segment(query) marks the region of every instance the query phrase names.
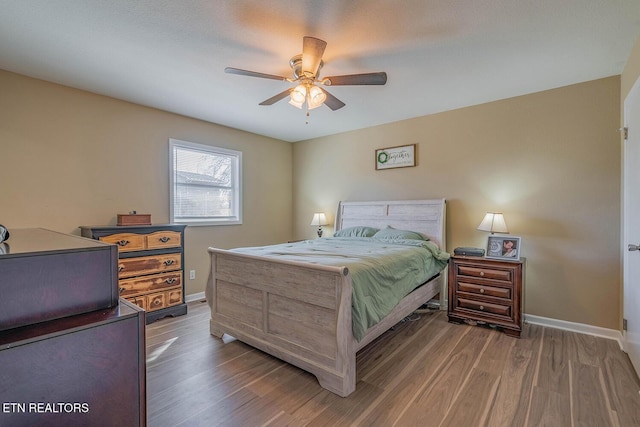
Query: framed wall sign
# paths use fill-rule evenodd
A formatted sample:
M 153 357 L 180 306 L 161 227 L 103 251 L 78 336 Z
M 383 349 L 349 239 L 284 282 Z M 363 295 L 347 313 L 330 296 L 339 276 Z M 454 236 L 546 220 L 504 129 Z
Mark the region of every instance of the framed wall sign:
M 505 260 L 519 260 L 520 256 L 521 238 L 514 236 L 500 236 L 490 235 L 488 238 L 486 254 L 485 257 L 489 258 Z
M 416 144 L 384 148 L 375 150 L 375 158 L 376 170 L 416 166 L 416 161 L 415 157 L 416 151 Z

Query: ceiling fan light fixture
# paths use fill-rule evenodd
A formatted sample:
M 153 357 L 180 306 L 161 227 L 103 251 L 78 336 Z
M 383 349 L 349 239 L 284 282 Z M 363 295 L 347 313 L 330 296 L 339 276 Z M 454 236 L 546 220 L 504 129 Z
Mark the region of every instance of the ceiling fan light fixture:
M 295 103 L 294 105 L 298 104 L 302 105 L 305 101 L 307 96 L 307 91 L 306 87 L 302 84 L 301 84 L 297 86 L 296 86 L 290 95 L 291 100 Z
M 299 103 L 297 102 L 292 99 L 290 99 L 288 103 L 291 105 L 292 105 L 301 110 L 304 103 L 305 102 Z
M 322 105 L 326 99 L 326 94 L 320 88 L 316 86 L 312 86 L 309 90 L 308 101 L 308 105 L 309 109 L 313 109 L 318 107 Z

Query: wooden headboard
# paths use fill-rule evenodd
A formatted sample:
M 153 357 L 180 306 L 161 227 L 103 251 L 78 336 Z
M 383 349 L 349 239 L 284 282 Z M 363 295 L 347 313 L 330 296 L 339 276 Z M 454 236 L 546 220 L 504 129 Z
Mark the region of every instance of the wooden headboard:
M 353 226 L 368 226 L 382 229 L 388 226 L 398 229 L 415 231 L 424 235 L 437 244 L 442 250 L 446 250 L 445 228 L 446 214 L 446 199 L 432 199 L 426 200 L 376 201 L 354 202 L 339 202 L 334 226 L 336 231 Z

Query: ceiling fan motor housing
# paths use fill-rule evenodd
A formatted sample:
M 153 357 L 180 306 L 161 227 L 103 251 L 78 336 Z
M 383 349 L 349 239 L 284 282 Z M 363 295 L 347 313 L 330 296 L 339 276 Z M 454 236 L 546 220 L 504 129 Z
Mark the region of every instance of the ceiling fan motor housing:
M 317 79 L 319 75 L 320 71 L 324 64 L 325 63 L 321 60 L 317 71 L 315 75 L 306 75 L 302 70 L 302 53 L 294 56 L 290 59 L 289 64 L 292 69 L 293 77 L 295 81 L 301 78 L 305 78 Z

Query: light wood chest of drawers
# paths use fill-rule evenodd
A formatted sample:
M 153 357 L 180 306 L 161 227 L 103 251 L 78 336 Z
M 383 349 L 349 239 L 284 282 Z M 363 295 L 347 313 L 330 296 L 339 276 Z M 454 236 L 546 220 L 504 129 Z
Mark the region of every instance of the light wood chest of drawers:
M 448 316 L 450 322 L 484 323 L 500 327 L 507 335 L 520 337 L 522 329 L 522 299 L 524 280 L 524 261 L 508 261 L 496 260 L 478 257 L 453 256 L 450 260 L 449 270 L 448 297 Z
M 186 314 L 187 308 L 184 299 L 184 276 L 183 272 L 184 258 L 184 225 L 166 225 L 116 226 L 80 227 L 83 236 L 114 244 L 118 247 L 118 283 L 120 296 L 139 306 L 145 310 L 147 323 L 169 315 L 173 316 Z

